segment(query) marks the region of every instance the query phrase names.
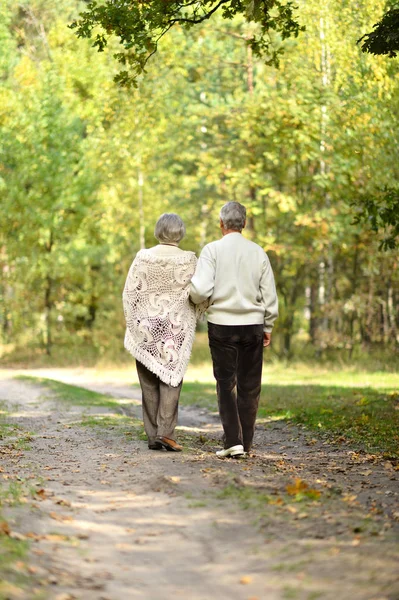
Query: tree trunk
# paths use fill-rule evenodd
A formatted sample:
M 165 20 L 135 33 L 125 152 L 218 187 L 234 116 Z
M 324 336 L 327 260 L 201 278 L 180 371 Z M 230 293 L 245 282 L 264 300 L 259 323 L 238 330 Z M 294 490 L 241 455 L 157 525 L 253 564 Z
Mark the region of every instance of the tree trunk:
M 46 354 L 50 356 L 52 348 L 52 325 L 51 321 L 52 315 L 52 303 L 51 299 L 52 287 L 53 282 L 52 278 L 48 275 L 46 279 L 45 295 L 44 304 L 45 309 L 44 313 L 45 317 L 45 344 Z
M 387 313 L 389 325 L 390 333 L 390 338 L 395 344 L 399 343 L 398 331 L 396 326 L 394 306 L 394 297 L 392 284 L 392 280 L 389 279 L 387 289 Z
M 143 194 L 144 178 L 143 173 L 140 166 L 138 172 L 138 194 L 139 216 L 139 224 L 140 222 L 139 230 L 140 248 L 143 249 L 145 248 L 145 232 L 144 209 Z
M 316 346 L 317 338 L 317 334 L 318 320 L 317 315 L 318 305 L 317 298 L 318 294 L 318 290 L 317 283 L 313 281 L 310 287 L 309 311 L 310 309 L 309 330 L 309 334 L 311 341 L 312 345 Z
M 0 252 L 3 256 L 0 268 L 1 272 L 0 289 L 0 319 L 1 325 L 2 337 L 5 343 L 8 343 L 10 339 L 11 329 L 11 321 L 9 317 L 7 298 L 10 292 L 9 286 L 7 280 L 7 275 L 9 267 L 6 263 L 6 257 L 5 252 Z
M 353 262 L 352 281 L 352 299 L 356 293 L 357 288 L 358 276 L 359 242 L 359 236 L 356 236 L 355 241 L 355 250 Z M 350 346 L 349 351 L 349 358 L 353 358 L 352 357 L 354 346 L 354 326 L 357 316 L 357 312 L 354 307 L 350 315 L 349 327 Z
M 50 229 L 49 240 L 46 249 L 48 256 L 48 263 L 47 267 L 49 272 L 48 273 L 45 280 L 44 314 L 45 324 L 45 347 L 47 355 L 51 355 L 52 345 L 52 305 L 53 307 L 52 296 L 53 280 L 50 274 L 51 265 L 50 264 L 50 258 L 54 243 L 54 234 L 53 229 Z
M 98 301 L 97 284 L 98 274 L 101 269 L 99 265 L 91 265 L 90 270 L 91 292 L 88 310 L 87 327 L 90 329 L 92 329 L 95 322 L 98 306 Z

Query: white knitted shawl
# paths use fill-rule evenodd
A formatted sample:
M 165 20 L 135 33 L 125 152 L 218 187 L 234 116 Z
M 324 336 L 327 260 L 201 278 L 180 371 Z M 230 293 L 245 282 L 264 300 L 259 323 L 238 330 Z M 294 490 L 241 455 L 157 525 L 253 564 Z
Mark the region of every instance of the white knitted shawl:
M 188 364 L 194 339 L 196 322 L 196 309 L 189 299 L 190 281 L 195 271 L 197 260 L 194 252 L 186 252 L 176 255 L 157 255 L 148 250 L 139 250 L 130 268 L 123 293 L 123 304 L 127 327 L 124 344 L 126 349 L 140 362 L 167 384 L 176 387 L 182 380 Z

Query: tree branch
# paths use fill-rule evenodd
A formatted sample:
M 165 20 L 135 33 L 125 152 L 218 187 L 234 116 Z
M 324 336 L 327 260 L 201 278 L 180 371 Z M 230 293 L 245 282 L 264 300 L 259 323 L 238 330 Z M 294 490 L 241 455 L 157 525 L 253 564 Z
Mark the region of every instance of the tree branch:
M 224 4 L 230 0 L 220 0 L 220 2 L 211 10 L 202 17 L 201 17 L 197 19 L 179 18 L 173 19 L 168 22 L 172 25 L 176 23 L 185 23 L 198 24 L 208 19 L 219 9 L 222 4 Z

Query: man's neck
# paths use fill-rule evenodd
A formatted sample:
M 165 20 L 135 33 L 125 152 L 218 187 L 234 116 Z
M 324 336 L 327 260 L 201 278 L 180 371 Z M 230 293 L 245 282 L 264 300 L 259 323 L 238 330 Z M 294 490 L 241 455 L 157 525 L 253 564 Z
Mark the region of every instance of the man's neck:
M 223 236 L 227 235 L 231 233 L 241 233 L 241 231 L 232 229 L 226 229 L 222 228 L 222 234 Z

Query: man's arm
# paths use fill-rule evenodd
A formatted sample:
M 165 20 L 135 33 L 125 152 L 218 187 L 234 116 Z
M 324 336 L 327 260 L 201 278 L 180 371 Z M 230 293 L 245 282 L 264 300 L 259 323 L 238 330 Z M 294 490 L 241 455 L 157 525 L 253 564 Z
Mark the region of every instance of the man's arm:
M 208 246 L 205 246 L 200 255 L 197 265 L 195 273 L 191 281 L 190 296 L 193 303 L 198 304 L 208 299 L 212 295 L 214 287 L 216 265 L 215 264 L 215 260 L 212 256 Z
M 260 281 L 260 289 L 262 297 L 262 302 L 265 314 L 264 319 L 264 346 L 266 347 L 270 345 L 271 339 L 271 334 L 274 323 L 278 316 L 278 300 L 273 273 L 269 259 L 266 254 Z

